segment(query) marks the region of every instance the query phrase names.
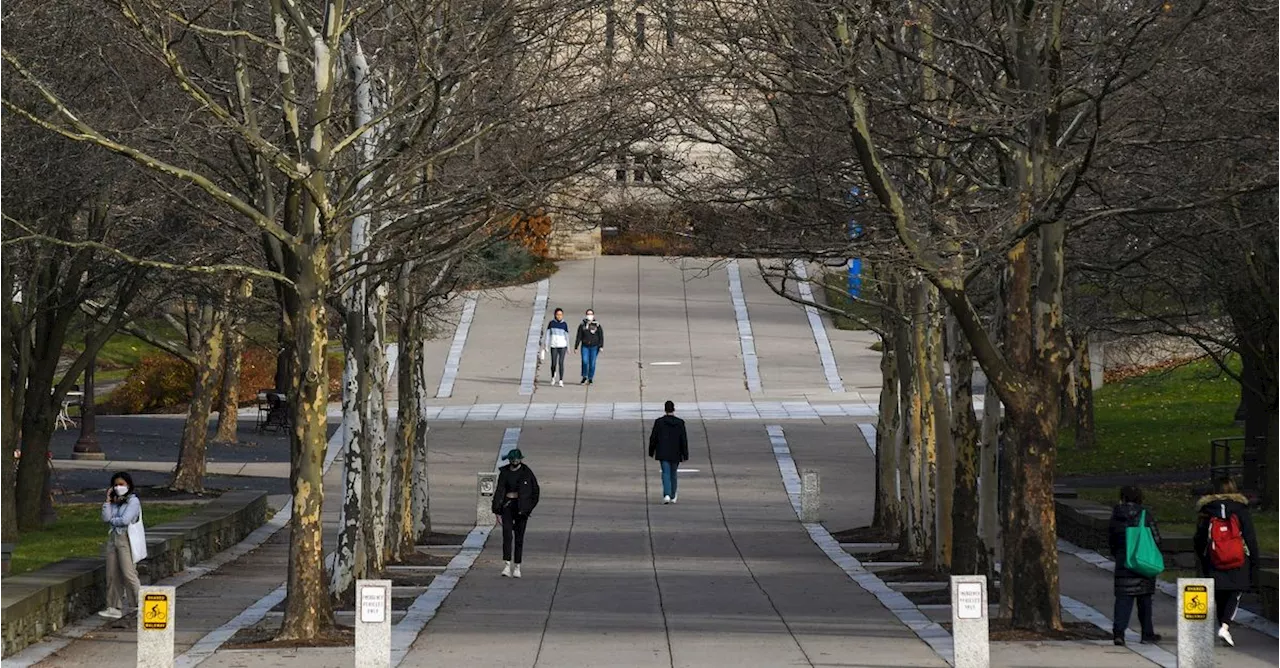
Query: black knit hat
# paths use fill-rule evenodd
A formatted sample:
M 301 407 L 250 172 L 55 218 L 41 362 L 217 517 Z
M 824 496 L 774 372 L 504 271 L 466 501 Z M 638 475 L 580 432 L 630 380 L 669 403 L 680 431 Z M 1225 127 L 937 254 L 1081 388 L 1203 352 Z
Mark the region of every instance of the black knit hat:
M 517 447 L 508 452 L 503 458 L 509 461 L 516 460 L 521 460 L 524 458 L 522 453 Z

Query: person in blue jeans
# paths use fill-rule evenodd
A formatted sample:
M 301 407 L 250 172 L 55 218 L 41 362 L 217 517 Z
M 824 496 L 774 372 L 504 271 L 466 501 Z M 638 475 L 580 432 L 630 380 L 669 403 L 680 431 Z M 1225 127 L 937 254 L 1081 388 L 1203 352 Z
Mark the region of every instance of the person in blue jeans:
M 674 503 L 678 502 L 678 469 L 680 463 L 688 460 L 688 439 L 684 421 L 674 415 L 675 408 L 673 401 L 667 400 L 664 405 L 665 415 L 655 420 L 649 439 L 649 456 L 659 461 L 661 466 L 664 504 Z
M 588 384 L 593 383 L 598 355 L 603 348 L 604 342 L 604 334 L 602 326 L 595 319 L 593 309 L 586 309 L 584 318 L 577 329 L 574 346 L 575 350 L 581 350 L 581 379 L 580 384 Z

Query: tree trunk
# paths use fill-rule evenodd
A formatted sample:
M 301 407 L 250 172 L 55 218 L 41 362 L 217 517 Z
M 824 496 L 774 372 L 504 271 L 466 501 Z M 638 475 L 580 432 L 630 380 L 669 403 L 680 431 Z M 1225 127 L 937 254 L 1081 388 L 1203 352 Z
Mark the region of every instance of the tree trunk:
M 364 533 L 366 572 L 370 574 L 382 574 L 386 566 L 387 502 L 390 493 L 387 484 L 387 453 L 388 419 L 385 398 L 388 370 L 388 361 L 386 355 L 386 325 L 387 297 L 385 290 L 374 290 L 366 315 L 366 382 L 361 384 L 364 435 L 362 451 L 364 458 L 364 482 L 362 488 L 361 526 Z
M 225 354 L 224 347 L 224 325 L 228 316 L 226 295 L 218 303 L 205 305 L 200 308 L 197 359 L 192 387 L 192 398 L 190 402 L 181 440 L 178 462 L 170 484 L 170 489 L 197 494 L 203 493 L 203 479 L 206 468 L 206 455 L 209 421 L 219 374 L 220 363 Z
M 304 230 L 298 245 L 291 253 L 291 264 L 296 267 L 289 311 L 295 328 L 292 339 L 297 373 L 294 390 L 289 395 L 293 417 L 291 472 L 293 508 L 285 614 L 278 640 L 316 638 L 333 628 L 333 613 L 325 576 L 322 507 L 324 494 L 323 471 L 327 442 L 327 318 L 325 301 L 329 285 L 329 245 L 319 236 L 318 213 L 308 210 L 307 219 L 310 229 Z
M 933 496 L 934 566 L 940 570 L 950 569 L 952 550 L 952 514 L 955 477 L 955 448 L 951 435 L 951 410 L 947 387 L 947 374 L 945 366 L 945 328 L 941 305 L 935 286 L 927 283 L 929 290 L 930 315 L 929 358 L 933 381 L 930 387 L 932 407 L 934 467 L 928 472 Z
M 18 463 L 15 496 L 18 525 L 20 531 L 38 530 L 44 526 L 44 511 L 46 480 L 49 473 L 47 459 L 60 403 L 55 403 L 48 385 L 38 381 L 36 373 L 32 375 L 24 403 L 25 408 L 21 428 L 21 457 Z M 37 362 L 38 367 L 45 363 Z
M 876 469 L 877 473 L 876 500 L 873 526 L 884 531 L 889 535 L 896 536 L 900 531 L 900 502 L 897 491 L 897 472 L 899 467 L 896 434 L 899 427 L 899 398 L 898 393 L 899 379 L 896 352 L 897 340 L 890 334 L 892 322 L 887 321 L 895 315 L 885 317 L 886 335 L 882 336 L 882 349 L 880 366 L 882 381 L 876 430 Z
M 938 460 L 940 423 L 937 398 L 945 398 L 945 378 L 942 372 L 940 316 L 935 287 L 919 278 L 913 287 L 913 328 L 912 351 L 916 376 L 913 402 L 919 415 L 913 436 L 916 441 L 918 476 L 916 484 L 920 507 L 920 525 L 923 538 L 917 543 L 922 551 L 922 561 L 926 568 L 937 569 L 942 566 L 939 529 Z
M 428 445 L 429 431 L 428 416 L 429 400 L 432 396 L 427 373 L 427 358 L 425 345 L 420 342 L 415 349 L 415 357 L 401 361 L 402 365 L 408 362 L 412 369 L 412 381 L 414 388 L 414 399 L 412 416 L 416 422 L 413 441 L 411 514 L 413 523 L 412 528 L 415 544 L 425 543 L 432 531 L 430 511 L 430 494 L 428 456 Z M 405 405 L 401 404 L 401 420 L 405 417 Z M 421 326 L 418 330 L 421 337 Z M 415 314 L 416 319 L 422 317 Z
M 399 409 L 396 421 L 396 437 L 390 465 L 390 496 L 388 508 L 390 523 L 387 539 L 387 559 L 397 563 L 415 551 L 415 543 L 412 499 L 413 495 L 414 447 L 418 425 L 416 414 L 417 399 L 414 384 L 414 361 L 421 357 L 420 349 L 423 344 L 416 326 L 416 314 L 412 312 L 411 295 L 408 289 L 408 271 L 402 271 L 398 283 L 398 301 L 401 311 L 399 339 L 399 364 L 397 368 L 397 396 Z
M 1000 537 L 1000 472 L 999 457 L 1000 431 L 1002 407 L 997 394 L 989 383 L 984 393 L 984 406 L 981 427 L 980 473 L 979 482 L 979 527 L 982 545 L 985 550 L 988 572 L 1001 560 L 1002 551 Z
M 973 363 L 970 345 L 954 320 L 948 322 L 951 378 L 951 434 L 955 449 L 955 460 L 952 517 L 953 528 L 951 574 L 984 574 L 989 576 L 986 547 L 983 542 L 979 527 L 980 509 L 978 482 L 979 468 L 979 428 L 973 408 L 972 380 Z
M 244 324 L 244 318 L 237 318 L 234 322 L 229 324 L 226 339 L 225 353 L 222 365 L 222 381 L 215 442 L 234 443 L 238 441 L 238 433 L 239 383 L 243 364 L 244 336 L 241 330 Z M 242 302 L 248 300 L 252 295 L 253 282 L 245 278 L 241 283 L 238 294 Z
M 19 448 L 19 423 L 17 387 L 17 374 L 18 361 L 15 356 L 20 354 L 9 337 L 18 332 L 8 329 L 14 325 L 5 323 L 4 341 L 0 341 L 0 542 L 15 543 L 18 536 L 15 484 L 16 478 L 16 462 L 13 455 Z M 9 275 L 6 271 L 4 291 L 6 296 L 10 294 Z M 13 312 L 6 310 L 6 318 L 13 318 Z
M 1096 445 L 1096 435 L 1093 390 L 1089 344 L 1087 334 L 1080 334 L 1074 341 L 1077 364 L 1075 378 L 1074 437 L 1074 447 L 1078 450 L 1090 450 Z
M 364 315 L 365 306 L 362 291 L 353 288 L 345 297 L 344 338 L 344 366 L 342 391 L 343 497 L 339 512 L 338 537 L 330 583 L 330 593 L 338 601 L 350 600 L 354 594 L 355 580 L 367 577 L 364 539 L 360 527 L 364 474 L 364 437 L 360 393 L 365 374 Z

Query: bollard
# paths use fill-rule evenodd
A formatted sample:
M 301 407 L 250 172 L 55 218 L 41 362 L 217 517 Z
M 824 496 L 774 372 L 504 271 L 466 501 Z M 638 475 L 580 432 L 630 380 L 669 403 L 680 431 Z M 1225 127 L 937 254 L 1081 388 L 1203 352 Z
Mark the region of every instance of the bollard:
M 1213 656 L 1216 639 L 1216 605 L 1214 599 L 1214 580 L 1210 578 L 1179 578 L 1177 582 L 1178 590 L 1178 623 L 1177 632 L 1178 668 L 1211 668 L 1215 665 Z
M 477 526 L 488 526 L 493 524 L 494 518 L 491 501 L 496 485 L 497 474 L 493 472 L 479 472 L 477 476 L 477 495 L 476 522 Z
M 175 587 L 144 586 L 140 588 L 137 630 L 137 668 L 175 668 L 174 631 L 175 607 Z
M 357 580 L 357 611 L 355 629 L 355 668 L 390 668 L 391 660 L 391 616 L 392 584 L 391 580 Z
M 989 606 L 987 596 L 987 581 L 985 575 L 951 575 L 951 600 L 952 628 L 955 668 L 988 668 L 990 664 L 989 621 Z
M 802 474 L 801 495 L 801 521 L 807 523 L 816 523 L 820 521 L 820 480 L 818 471 L 811 469 L 805 469 Z

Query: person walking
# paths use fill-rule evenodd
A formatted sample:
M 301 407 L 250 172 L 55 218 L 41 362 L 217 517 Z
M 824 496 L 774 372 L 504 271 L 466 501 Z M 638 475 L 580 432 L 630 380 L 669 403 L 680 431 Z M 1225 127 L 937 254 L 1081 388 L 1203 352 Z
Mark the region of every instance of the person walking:
M 581 366 L 582 378 L 579 384 L 593 384 L 597 358 L 604 345 L 604 332 L 602 327 L 595 319 L 593 309 L 587 309 L 583 320 L 577 330 L 574 346 L 575 350 L 581 349 Z
M 564 386 L 564 371 L 567 349 L 569 345 L 568 326 L 564 318 L 564 310 L 556 307 L 553 319 L 548 325 L 545 331 L 545 343 L 550 359 L 551 381 L 552 385 Z
M 524 537 L 529 516 L 538 503 L 540 490 L 536 476 L 528 466 L 523 464 L 523 455 L 517 447 L 505 455 L 508 464 L 500 469 L 493 496 L 492 509 L 502 527 L 504 568 L 501 574 L 505 577 L 522 578 L 521 568 Z
M 130 527 L 136 523 L 141 528 L 142 510 L 140 501 L 134 490 L 134 484 L 128 472 L 118 472 L 113 475 L 101 513 L 102 521 L 108 525 L 108 539 L 105 545 L 107 592 L 107 607 L 99 612 L 99 616 L 110 619 L 120 619 L 128 611 L 135 607 L 139 595 L 140 583 L 136 568 L 136 562 L 145 556 L 145 542 L 136 548 L 131 544 Z M 140 541 L 142 534 L 135 529 L 134 534 Z
M 1198 523 L 1193 543 L 1199 562 L 1201 576 L 1214 578 L 1215 601 L 1217 610 L 1218 636 L 1226 645 L 1234 647 L 1234 640 L 1230 632 L 1230 625 L 1234 620 L 1242 596 L 1257 580 L 1260 556 L 1256 532 L 1248 506 L 1248 499 L 1239 493 L 1235 483 L 1229 478 L 1221 478 L 1214 482 L 1214 493 L 1200 498 L 1197 503 L 1199 507 Z
M 1144 505 L 1142 491 L 1136 487 L 1126 486 L 1120 490 L 1120 503 L 1114 507 L 1109 524 L 1109 545 L 1115 565 L 1114 574 L 1114 593 L 1113 640 L 1115 645 L 1125 645 L 1125 635 L 1135 603 L 1141 628 L 1141 643 L 1156 643 L 1163 637 L 1154 632 L 1153 617 L 1153 597 L 1156 587 L 1155 576 L 1145 576 L 1126 567 L 1128 529 L 1142 525 L 1150 528 L 1157 544 L 1161 541 L 1156 519 L 1152 511 Z
M 680 463 L 688 460 L 688 438 L 684 421 L 674 415 L 675 407 L 671 400 L 667 400 L 664 404 L 665 415 L 654 421 L 649 440 L 649 456 L 660 462 L 662 479 L 664 504 L 674 503 L 678 502 L 678 469 Z

